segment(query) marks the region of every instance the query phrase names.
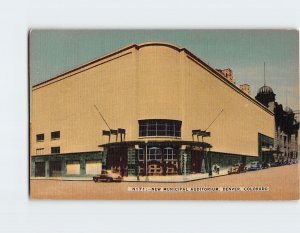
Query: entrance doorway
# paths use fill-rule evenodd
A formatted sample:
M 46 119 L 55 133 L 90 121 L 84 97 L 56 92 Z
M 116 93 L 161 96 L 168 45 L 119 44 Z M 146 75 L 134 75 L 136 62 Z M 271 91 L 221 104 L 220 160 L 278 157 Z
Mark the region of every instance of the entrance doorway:
M 128 161 L 127 163 L 128 157 L 127 152 L 127 148 L 110 148 L 108 151 L 107 165 L 107 169 L 112 171 L 114 173 L 119 173 L 122 177 L 124 176 L 128 176 L 127 171 Z
M 45 162 L 35 162 L 35 177 L 45 177 Z
M 201 150 L 192 150 L 191 153 L 191 167 L 192 173 L 199 173 L 201 172 L 202 164 L 204 157 L 204 152 Z

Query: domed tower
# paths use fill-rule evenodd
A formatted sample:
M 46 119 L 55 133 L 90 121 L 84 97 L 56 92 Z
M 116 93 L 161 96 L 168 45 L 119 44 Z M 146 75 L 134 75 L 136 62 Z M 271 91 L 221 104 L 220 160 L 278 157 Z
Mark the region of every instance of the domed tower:
M 264 65 L 264 86 L 260 87 L 257 94 L 255 97 L 255 99 L 261 103 L 269 109 L 269 110 L 274 112 L 275 108 L 275 95 L 271 87 L 267 86 L 266 87 L 265 69 L 265 62 Z
M 275 103 L 275 96 L 276 96 L 273 91 L 271 87 L 265 85 L 260 88 L 259 89 L 257 95 L 256 94 L 255 99 L 261 103 L 269 109 L 269 110 L 274 111 Z
M 293 114 L 293 111 L 290 107 L 286 106 L 284 110 L 288 115 Z

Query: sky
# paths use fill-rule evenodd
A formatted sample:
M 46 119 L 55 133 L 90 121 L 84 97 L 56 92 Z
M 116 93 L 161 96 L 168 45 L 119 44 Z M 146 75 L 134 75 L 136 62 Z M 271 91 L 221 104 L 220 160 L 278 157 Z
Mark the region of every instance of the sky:
M 292 30 L 33 30 L 30 34 L 30 45 L 29 49 L 30 57 L 30 84 L 34 85 L 49 79 L 68 70 L 133 43 L 140 43 L 152 41 L 163 42 L 174 44 L 180 47 L 184 47 L 214 68 L 231 68 L 237 84 L 238 85 L 246 83 L 251 85 L 251 96 L 255 98 L 258 88 L 264 85 L 264 61 L 265 63 L 265 71 L 266 85 L 271 87 L 276 95 L 276 101 L 295 110 L 299 110 L 299 36 L 298 31 Z

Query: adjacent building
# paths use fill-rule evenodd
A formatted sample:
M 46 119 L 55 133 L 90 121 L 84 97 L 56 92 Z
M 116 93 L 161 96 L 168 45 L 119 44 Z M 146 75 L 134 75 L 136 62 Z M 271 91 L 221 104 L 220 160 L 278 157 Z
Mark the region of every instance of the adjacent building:
M 240 84 L 240 89 L 245 93 L 250 96 L 251 94 L 251 86 L 248 84 L 242 84 L 241 86 Z
M 219 73 L 223 75 L 227 80 L 234 84 L 236 84 L 235 78 L 234 78 L 232 70 L 230 68 L 226 68 L 224 69 L 216 69 Z
M 259 89 L 257 94 L 255 98 L 264 105 L 275 114 L 275 135 L 273 152 L 273 156 L 270 157 L 273 162 L 278 162 L 282 164 L 293 162 L 296 162 L 298 159 L 298 139 L 299 123 L 296 119 L 295 114 L 292 109 L 287 106 L 285 108 L 280 104 L 275 101 L 275 95 L 271 87 L 265 85 Z
M 111 170 L 124 176 L 165 175 L 176 175 L 206 172 L 211 173 L 212 164 L 217 164 L 224 168 L 238 162 L 246 163 L 256 160 L 261 160 L 267 156 L 273 143 L 275 129 L 274 114 L 267 106 L 252 98 L 235 85 L 229 71 L 227 76 L 211 67 L 185 48 L 165 43 L 150 42 L 141 44 L 133 44 L 73 69 L 32 87 L 31 124 L 31 176 L 90 176 L 98 173 L 103 169 Z

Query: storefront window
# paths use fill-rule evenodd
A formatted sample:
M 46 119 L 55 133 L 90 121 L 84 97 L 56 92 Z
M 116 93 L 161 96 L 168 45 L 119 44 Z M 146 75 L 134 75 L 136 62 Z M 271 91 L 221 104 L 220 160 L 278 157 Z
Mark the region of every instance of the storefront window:
M 149 148 L 148 155 L 148 159 L 151 160 L 161 160 L 162 158 L 161 151 L 160 149 L 156 147 L 151 147 L 153 148 Z
M 162 156 L 161 149 L 157 147 L 149 147 L 147 153 L 148 161 L 153 160 L 162 160 Z M 138 160 L 143 162 L 144 158 L 145 149 L 141 148 L 139 149 L 138 150 Z
M 141 148 L 137 150 L 138 154 L 138 160 L 140 161 L 144 161 L 144 149 Z
M 174 152 L 174 149 L 170 147 L 166 147 L 168 148 L 164 148 L 164 159 L 167 160 L 171 161 L 172 160 L 176 160 L 176 156 Z

